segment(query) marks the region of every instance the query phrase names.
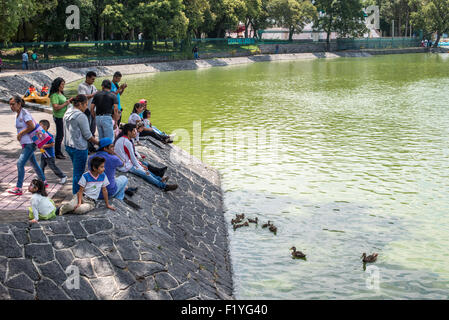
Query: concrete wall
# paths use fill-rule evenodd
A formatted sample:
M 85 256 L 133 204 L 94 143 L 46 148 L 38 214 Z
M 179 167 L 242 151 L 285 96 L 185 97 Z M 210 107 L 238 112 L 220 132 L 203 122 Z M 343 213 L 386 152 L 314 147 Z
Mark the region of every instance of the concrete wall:
M 279 48 L 279 52 L 277 52 L 281 54 L 290 53 L 325 52 L 326 50 L 327 44 L 322 42 L 310 42 L 312 43 L 296 44 L 278 44 Z M 276 52 L 276 48 L 277 44 L 260 44 L 259 47 L 262 54 L 273 54 Z M 337 43 L 332 41 L 329 52 L 330 51 L 332 52 L 337 50 Z

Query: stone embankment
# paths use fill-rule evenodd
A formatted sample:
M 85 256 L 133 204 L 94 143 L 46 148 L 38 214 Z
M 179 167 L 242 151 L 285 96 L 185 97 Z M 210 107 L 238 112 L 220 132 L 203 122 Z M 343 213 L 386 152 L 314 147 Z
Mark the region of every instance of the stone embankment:
M 142 209 L 114 199 L 112 203 L 117 211 L 106 210 L 104 202 L 100 202 L 95 210 L 85 215 L 79 216 L 67 214 L 50 221 L 32 225 L 25 221 L 5 224 L 0 224 L 0 299 L 208 299 L 233 299 L 233 284 L 226 226 L 223 211 L 223 200 L 219 173 L 175 146 L 163 145 L 151 139 L 143 141 L 138 150 L 158 166 L 167 165 L 170 182 L 179 184 L 179 190 L 165 193 L 137 177 L 127 174 L 130 186 L 138 187 L 137 193 L 130 199 Z M 79 289 L 73 288 L 76 283 L 76 267 L 79 272 Z

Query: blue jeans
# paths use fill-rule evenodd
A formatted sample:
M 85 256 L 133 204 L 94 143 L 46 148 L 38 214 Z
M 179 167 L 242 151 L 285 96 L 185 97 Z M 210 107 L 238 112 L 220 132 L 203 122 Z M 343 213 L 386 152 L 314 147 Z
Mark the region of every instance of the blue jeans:
M 78 183 L 81 177 L 85 171 L 86 164 L 88 156 L 88 150 L 80 150 L 67 146 L 65 146 L 65 150 L 69 155 L 72 161 L 73 169 L 72 193 L 75 194 L 79 191 L 79 187 Z
M 28 62 L 26 61 L 22 61 L 22 69 L 24 70 L 28 70 Z
M 103 138 L 108 137 L 112 139 L 114 142 L 114 137 L 113 124 L 112 117 L 109 115 L 103 115 L 99 116 L 96 116 L 95 120 L 96 122 L 99 138 L 99 140 Z
M 123 200 L 124 199 L 125 191 L 128 181 L 128 178 L 125 176 L 118 176 L 120 177 L 116 177 L 115 181 L 117 186 L 117 190 L 115 194 L 111 197 L 114 198 L 115 198 L 119 200 Z
M 25 170 L 24 167 L 28 160 L 30 160 L 31 164 L 39 178 L 43 181 L 47 180 L 46 179 L 44 173 L 38 163 L 35 157 L 34 152 L 36 148 L 35 143 L 25 144 L 17 162 L 18 176 L 18 180 L 16 185 L 18 188 L 22 188 L 25 174 Z
M 135 168 L 136 167 L 132 167 L 129 171 L 131 173 L 142 178 L 146 181 L 154 185 L 155 185 L 161 189 L 164 189 L 166 186 L 167 185 L 160 180 L 163 178 L 154 175 L 150 171 L 148 175 L 147 176 L 146 172 Z

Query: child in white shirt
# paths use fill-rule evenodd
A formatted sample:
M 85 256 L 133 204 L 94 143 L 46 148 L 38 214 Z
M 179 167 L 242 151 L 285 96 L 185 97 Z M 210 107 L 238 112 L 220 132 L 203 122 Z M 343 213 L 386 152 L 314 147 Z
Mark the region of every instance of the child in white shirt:
M 59 216 L 71 212 L 78 214 L 85 214 L 95 208 L 100 192 L 102 192 L 106 207 L 111 210 L 116 210 L 113 206 L 109 204 L 107 186 L 109 185 L 109 181 L 105 173 L 105 166 L 104 168 L 105 160 L 103 157 L 93 157 L 90 163 L 91 170 L 83 174 L 78 183 L 80 187 L 79 191 L 74 196 L 70 202 L 62 206 L 59 211 Z
M 43 181 L 37 179 L 33 179 L 29 186 L 28 191 L 33 194 L 31 198 L 31 207 L 28 208 L 29 214 L 29 219 L 31 223 L 38 223 L 39 220 L 49 220 L 56 217 L 56 207 L 53 200 L 49 199 L 45 189 L 45 185 Z

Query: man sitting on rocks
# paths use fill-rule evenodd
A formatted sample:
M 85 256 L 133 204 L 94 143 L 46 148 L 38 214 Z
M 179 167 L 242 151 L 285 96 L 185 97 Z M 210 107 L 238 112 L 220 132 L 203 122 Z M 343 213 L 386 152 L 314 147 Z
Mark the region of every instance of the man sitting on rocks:
M 132 140 L 136 137 L 137 133 L 136 126 L 132 124 L 126 124 L 123 128 L 121 133 L 115 143 L 115 151 L 120 158 L 124 160 L 125 163 L 123 167 L 117 168 L 123 172 L 129 172 L 142 178 L 148 182 L 156 186 L 165 191 L 169 191 L 176 190 L 179 186 L 176 184 L 166 184 L 168 177 L 160 178 L 162 177 L 157 176 L 148 170 L 148 168 L 144 168 L 141 164 L 136 157 L 135 148 Z

